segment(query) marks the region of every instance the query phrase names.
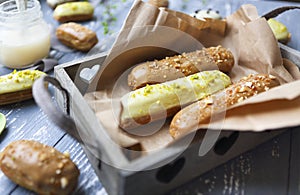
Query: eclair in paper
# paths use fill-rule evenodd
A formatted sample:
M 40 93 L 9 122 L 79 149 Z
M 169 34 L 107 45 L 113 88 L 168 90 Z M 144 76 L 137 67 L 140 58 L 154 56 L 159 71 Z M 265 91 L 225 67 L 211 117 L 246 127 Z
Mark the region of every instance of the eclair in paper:
M 122 110 L 120 118 L 120 126 L 125 129 L 133 128 L 142 124 L 146 124 L 152 121 L 160 119 L 175 114 L 181 107 L 201 99 L 226 87 L 231 84 L 230 78 L 225 74 L 217 70 L 205 71 L 185 77 L 159 84 L 149 85 L 128 93 L 121 98 Z
M 230 72 L 234 64 L 234 57 L 231 51 L 219 45 L 220 46 L 214 47 L 205 48 L 196 51 L 173 56 L 160 60 L 156 60 L 143 63 L 138 65 L 132 70 L 128 76 L 128 84 L 130 88 L 135 89 L 142 87 L 148 84 L 153 84 L 160 83 L 172 80 L 186 76 L 194 74 L 201 71 L 214 70 L 219 70 L 223 72 Z
M 239 81 L 231 85 L 225 89 L 192 104 L 184 108 L 177 113 L 172 120 L 169 131 L 173 138 L 177 138 L 198 129 L 198 125 L 206 121 L 215 113 L 223 112 L 231 106 L 243 101 L 246 99 L 256 95 L 263 92 L 267 91 L 272 88 L 280 85 L 279 80 L 275 77 L 271 75 L 265 74 L 250 74 Z

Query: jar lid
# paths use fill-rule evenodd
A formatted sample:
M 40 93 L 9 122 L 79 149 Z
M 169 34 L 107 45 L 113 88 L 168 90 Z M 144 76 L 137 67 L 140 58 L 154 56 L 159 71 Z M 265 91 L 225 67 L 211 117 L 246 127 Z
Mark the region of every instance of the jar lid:
M 5 23 L 6 25 L 10 23 L 20 22 L 24 23 L 33 21 L 42 17 L 41 7 L 39 2 L 36 0 L 27 0 L 27 9 L 21 11 L 18 9 L 18 5 L 16 1 L 14 0 L 10 0 L 4 2 L 0 4 L 0 23 Z

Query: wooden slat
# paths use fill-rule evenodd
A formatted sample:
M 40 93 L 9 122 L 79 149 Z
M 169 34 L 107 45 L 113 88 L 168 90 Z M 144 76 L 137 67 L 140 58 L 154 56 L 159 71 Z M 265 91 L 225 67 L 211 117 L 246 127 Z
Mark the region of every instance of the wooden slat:
M 6 115 L 7 121 L 7 125 L 4 131 L 0 136 L 0 151 L 5 147 L 11 142 L 15 140 L 26 139 L 32 139 L 43 143 L 52 146 L 60 140 L 64 134 L 61 130 L 56 127 L 52 122 L 48 120 L 47 116 L 38 109 L 37 108 L 33 100 L 29 100 L 21 103 L 1 107 L 0 111 Z M 15 189 L 16 185 L 0 172 L 0 194 L 6 194 Z

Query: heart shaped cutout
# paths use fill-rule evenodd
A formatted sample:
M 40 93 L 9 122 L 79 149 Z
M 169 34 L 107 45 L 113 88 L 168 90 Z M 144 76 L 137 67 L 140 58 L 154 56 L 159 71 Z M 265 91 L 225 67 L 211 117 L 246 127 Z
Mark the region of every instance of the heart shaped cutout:
M 163 167 L 159 169 L 156 175 L 157 180 L 163 183 L 170 183 L 178 174 L 182 169 L 185 163 L 185 158 L 181 157 L 183 158 L 180 158 L 174 162 L 163 166 Z
M 98 65 L 95 65 L 91 68 L 83 68 L 80 73 L 79 75 L 82 80 L 87 83 L 91 83 L 94 78 L 99 70 L 100 69 L 100 65 L 96 64 Z
M 228 137 L 224 137 L 222 138 L 217 141 L 214 147 L 214 152 L 219 155 L 223 155 L 229 151 L 230 149 L 234 144 L 238 138 L 239 136 L 239 132 L 235 132 L 231 133 Z

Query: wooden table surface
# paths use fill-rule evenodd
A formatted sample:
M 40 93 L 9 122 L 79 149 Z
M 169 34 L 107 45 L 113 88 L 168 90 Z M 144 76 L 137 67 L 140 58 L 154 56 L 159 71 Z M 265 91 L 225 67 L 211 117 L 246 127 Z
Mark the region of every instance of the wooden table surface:
M 185 185 L 175 189 L 169 194 L 300 194 L 300 145 L 297 143 L 300 138 L 300 132 L 298 128 L 293 128 L 248 152 L 241 155 L 214 169 Z M 25 139 L 36 140 L 45 144 L 53 146 L 62 152 L 69 151 L 72 159 L 78 166 L 81 172 L 78 185 L 75 194 L 107 194 L 93 170 L 84 152 L 78 143 L 53 124 L 34 102 L 34 99 L 22 102 L 0 107 L 0 112 L 4 114 L 7 118 L 7 126 L 4 132 L 0 136 L 0 150 L 14 140 Z M 83 24 L 96 31 L 99 39 L 98 49 L 99 53 L 110 48 L 113 40 L 114 33 L 118 32 L 133 1 L 131 0 L 112 0 L 103 3 L 99 1 L 91 1 L 96 6 L 95 13 L 95 20 Z M 189 0 L 170 0 L 170 8 L 188 13 L 195 11 L 196 9 L 213 8 L 220 11 L 221 15 L 224 17 L 232 13 L 243 3 L 251 3 L 257 6 L 259 14 L 263 14 L 272 9 L 285 5 L 300 5 L 299 3 L 267 1 L 215 0 L 211 1 Z M 292 40 L 288 45 L 295 49 L 300 50 L 300 34 L 298 22 L 300 11 L 291 11 L 278 17 L 278 19 L 287 25 L 292 34 Z M 84 57 L 91 54 L 87 53 L 76 52 L 59 46 L 51 49 L 50 56 L 58 59 L 60 64 Z M 0 194 L 33 194 L 33 193 L 13 183 L 0 171 Z M 58 24 L 52 17 L 52 11 L 45 1 L 41 0 L 45 20 L 51 25 L 53 31 Z M 10 72 L 11 70 L 0 65 L 0 76 Z M 105 27 L 102 22 L 108 22 L 108 34 L 104 35 Z

